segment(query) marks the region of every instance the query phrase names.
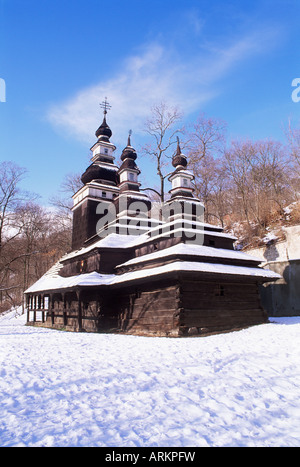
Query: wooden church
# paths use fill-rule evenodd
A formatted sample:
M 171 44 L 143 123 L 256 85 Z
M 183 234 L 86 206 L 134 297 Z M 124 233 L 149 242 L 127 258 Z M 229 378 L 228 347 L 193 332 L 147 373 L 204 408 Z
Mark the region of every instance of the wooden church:
M 203 222 L 204 205 L 193 194 L 193 176 L 187 167 L 187 159 L 181 151 L 179 140 L 173 160 L 174 170 L 169 177 L 172 186 L 169 199 L 160 206 L 154 205 L 145 193 L 140 191 L 139 175 L 140 171 L 136 163 L 137 155 L 129 135 L 127 145 L 121 153 L 121 167 L 114 164 L 116 147 L 110 140 L 112 133 L 106 121 L 107 110 L 105 105 L 103 122 L 95 133 L 97 140 L 91 148 L 92 154 L 91 163 L 81 177 L 83 185 L 73 197 L 73 217 L 72 250 L 25 292 L 27 313 L 27 324 L 76 331 L 125 333 L 152 336 L 193 336 L 228 331 L 267 322 L 267 315 L 260 303 L 259 285 L 280 278 L 278 274 L 260 267 L 260 260 L 234 249 L 235 238 L 224 232 L 222 228 Z

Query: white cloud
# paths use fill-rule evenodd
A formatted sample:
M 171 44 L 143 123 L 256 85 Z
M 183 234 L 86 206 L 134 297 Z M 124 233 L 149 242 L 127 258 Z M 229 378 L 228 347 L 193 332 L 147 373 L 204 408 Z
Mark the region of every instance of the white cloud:
M 120 67 L 121 72 L 107 80 L 81 90 L 71 99 L 53 106 L 48 110 L 47 117 L 51 124 L 67 131 L 81 140 L 92 143 L 93 133 L 101 123 L 102 115 L 99 105 L 106 95 L 112 107 L 108 117 L 109 124 L 113 132 L 112 142 L 121 144 L 126 141 L 128 130 L 132 128 L 135 134 L 140 133 L 144 122 L 153 104 L 164 101 L 183 110 L 186 116 L 195 111 L 202 110 L 202 106 L 211 99 L 215 98 L 220 91 L 217 85 L 232 68 L 246 59 L 264 50 L 263 44 L 270 45 L 272 33 L 264 31 L 263 33 L 250 34 L 225 47 L 200 49 L 199 54 L 181 56 L 166 46 L 155 43 L 142 48 L 140 53 L 133 56 L 128 57 Z M 262 45 L 262 35 L 265 39 Z

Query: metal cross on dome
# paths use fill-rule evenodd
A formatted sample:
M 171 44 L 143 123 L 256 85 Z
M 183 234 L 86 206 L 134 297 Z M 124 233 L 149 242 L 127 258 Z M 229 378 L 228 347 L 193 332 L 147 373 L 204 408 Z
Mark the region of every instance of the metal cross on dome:
M 101 101 L 103 102 L 99 104 L 101 108 L 105 109 L 104 110 L 104 114 L 107 114 L 107 110 L 110 110 L 111 109 L 111 105 L 108 103 L 107 98 L 106 96 L 104 101 Z

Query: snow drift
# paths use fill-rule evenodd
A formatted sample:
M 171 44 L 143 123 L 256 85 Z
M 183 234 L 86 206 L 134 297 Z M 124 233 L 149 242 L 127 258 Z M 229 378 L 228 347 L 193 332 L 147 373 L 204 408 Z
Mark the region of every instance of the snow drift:
M 300 446 L 300 318 L 273 318 L 270 323 L 227 334 L 204 337 L 178 339 L 64 332 L 41 328 L 26 327 L 24 314 L 16 318 L 13 312 L 0 317 L 1 344 L 0 349 L 1 370 L 0 389 L 1 406 L 0 417 L 0 446 L 101 446 L 130 447 L 149 446 L 153 447 L 240 446 Z

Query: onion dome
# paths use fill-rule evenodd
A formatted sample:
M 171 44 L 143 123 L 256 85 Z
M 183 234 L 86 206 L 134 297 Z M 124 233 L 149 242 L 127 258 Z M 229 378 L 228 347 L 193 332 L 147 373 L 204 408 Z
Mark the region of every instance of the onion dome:
M 136 160 L 137 156 L 137 154 L 135 150 L 131 145 L 131 142 L 130 137 L 131 133 L 130 131 L 128 138 L 127 146 L 123 149 L 121 156 L 121 160 L 124 161 L 127 159 Z
M 100 165 L 96 163 L 92 163 L 86 170 L 81 177 L 82 184 L 86 184 L 92 181 L 95 181 L 99 183 L 103 183 L 111 185 L 117 185 L 118 181 L 117 170 L 112 170 L 109 168 Z
M 102 123 L 95 133 L 96 136 L 99 140 L 104 141 L 109 141 L 109 139 L 112 135 L 112 132 L 106 121 L 106 117 L 104 113 L 103 123 L 102 121 Z
M 130 137 L 131 133 L 130 129 L 127 145 L 122 152 L 121 157 L 122 163 L 118 171 L 120 183 L 119 182 L 120 192 L 129 191 L 139 191 L 140 184 L 138 181 L 138 176 L 140 173 L 140 171 L 136 164 L 137 154 L 135 150 L 131 145 Z
M 173 157 L 172 161 L 172 165 L 177 169 L 179 169 L 186 168 L 187 164 L 187 160 L 185 156 L 181 153 L 180 142 L 179 144 L 179 139 L 177 136 L 177 149 L 176 153 Z

